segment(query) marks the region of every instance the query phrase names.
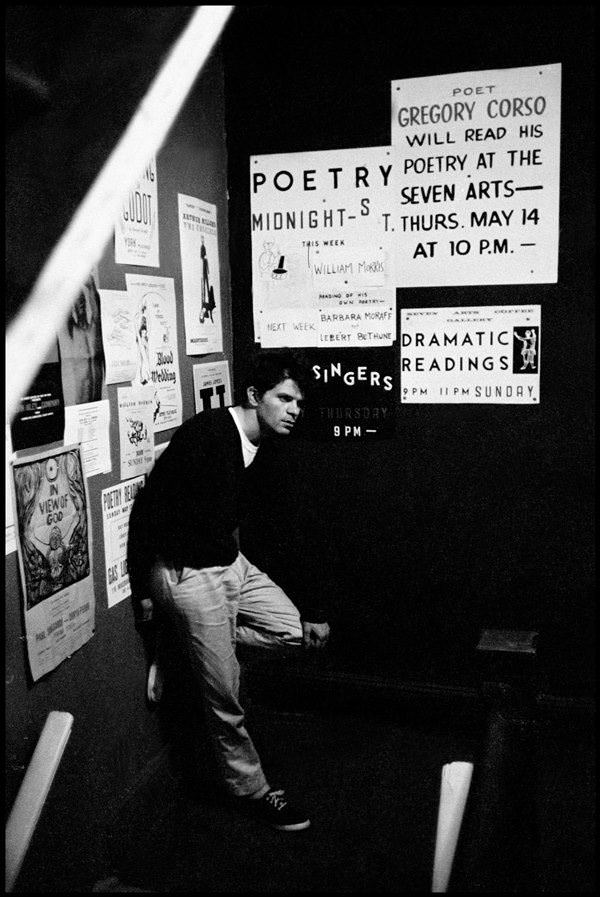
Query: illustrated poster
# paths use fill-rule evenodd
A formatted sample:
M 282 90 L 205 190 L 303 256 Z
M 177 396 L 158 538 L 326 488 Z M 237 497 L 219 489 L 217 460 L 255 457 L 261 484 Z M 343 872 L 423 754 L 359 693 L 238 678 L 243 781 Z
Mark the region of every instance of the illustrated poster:
M 178 355 L 175 292 L 173 279 L 126 273 L 127 291 L 134 305 L 136 343 L 138 367 L 132 385 L 139 386 L 152 385 L 154 394 L 154 431 L 158 432 L 180 426 L 182 421 L 182 401 Z
M 99 289 L 101 304 L 102 334 L 106 368 L 106 384 L 129 382 L 135 377 L 137 366 L 137 347 L 135 335 L 134 312 L 131 300 L 127 291 Z
M 183 296 L 186 343 L 186 354 L 191 355 L 206 354 L 223 351 L 219 254 L 218 245 L 217 211 L 216 206 L 191 196 L 178 194 L 179 231 L 183 286 Z
M 517 68 L 471 72 L 391 81 L 392 137 L 399 174 L 395 182 L 396 204 L 394 226 L 397 287 L 411 287 L 558 282 L 561 64 Z
M 115 227 L 115 263 L 149 267 L 159 267 L 159 235 L 157 175 L 156 158 L 152 158 L 146 166 L 141 176 L 124 199 Z
M 12 462 L 14 493 L 14 517 L 16 521 L 18 555 L 23 591 L 25 632 L 32 677 L 35 682 L 77 651 L 93 635 L 95 622 L 95 603 L 93 583 L 92 536 L 87 485 L 80 445 L 69 445 L 58 449 L 48 450 Z
M 541 307 L 537 305 L 516 306 L 462 307 L 407 309 L 401 310 L 401 402 L 406 403 L 467 403 L 534 404 L 540 402 Z
M 372 296 L 377 308 L 384 289 L 393 290 L 395 285 L 391 221 L 394 203 L 394 175 L 392 147 L 368 147 L 364 148 L 254 156 L 250 158 L 252 277 L 255 340 L 270 347 L 289 345 L 316 346 L 320 344 L 319 310 L 328 307 L 333 312 L 337 306 L 348 312 L 364 313 L 369 303 L 357 304 L 358 291 L 366 301 Z M 285 321 L 285 328 L 266 327 Z M 384 304 L 390 304 L 391 296 L 386 296 Z
M 120 473 L 123 480 L 147 473 L 154 463 L 154 426 L 153 421 L 154 399 L 151 387 L 118 387 L 119 434 L 120 448 Z
M 102 490 L 102 509 L 107 596 L 109 608 L 131 596 L 131 592 L 127 564 L 127 545 L 129 526 L 129 519 L 134 499 L 140 488 L 144 485 L 145 477 L 141 476 Z
M 194 396 L 196 413 L 213 408 L 228 407 L 232 402 L 228 360 L 193 365 Z

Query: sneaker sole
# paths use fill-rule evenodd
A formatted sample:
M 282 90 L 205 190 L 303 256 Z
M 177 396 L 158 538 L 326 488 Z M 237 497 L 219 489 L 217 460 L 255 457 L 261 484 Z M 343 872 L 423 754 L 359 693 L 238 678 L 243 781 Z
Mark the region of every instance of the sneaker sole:
M 310 827 L 311 823 L 310 820 L 308 820 L 294 824 L 280 825 L 271 822 L 272 827 L 282 831 L 296 831 L 303 830 Z

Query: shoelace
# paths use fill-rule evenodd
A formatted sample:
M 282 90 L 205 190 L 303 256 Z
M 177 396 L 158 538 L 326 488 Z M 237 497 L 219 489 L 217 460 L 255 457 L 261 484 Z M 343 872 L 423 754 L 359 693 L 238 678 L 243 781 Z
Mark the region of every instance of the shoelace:
M 278 811 L 283 809 L 287 805 L 287 801 L 283 798 L 284 792 L 283 790 L 279 790 L 275 791 L 271 791 L 265 796 L 265 800 L 273 806 Z

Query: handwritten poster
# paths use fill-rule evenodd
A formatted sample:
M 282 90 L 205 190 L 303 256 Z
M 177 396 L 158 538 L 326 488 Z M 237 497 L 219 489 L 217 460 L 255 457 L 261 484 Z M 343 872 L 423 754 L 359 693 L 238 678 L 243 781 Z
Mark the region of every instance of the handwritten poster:
M 561 65 L 556 64 L 396 80 L 391 82 L 392 137 L 398 173 L 395 183 L 396 213 L 393 233 L 398 287 L 407 287 L 557 282 L 558 273 Z
M 534 404 L 540 401 L 541 306 L 537 305 L 516 306 L 464 307 L 409 309 L 401 310 L 401 401 L 405 403 L 467 403 Z
M 182 425 L 182 402 L 177 342 L 176 305 L 174 283 L 172 278 L 125 273 L 127 291 L 134 306 L 135 333 L 137 346 L 137 371 L 131 385 L 140 386 L 152 385 L 154 394 L 154 431 L 158 432 Z
M 223 351 L 221 308 L 220 273 L 218 245 L 217 210 L 215 205 L 187 195 L 178 194 L 179 229 L 183 287 L 186 352 L 189 356 Z
M 19 565 L 23 589 L 25 631 L 32 678 L 36 681 L 78 650 L 93 635 L 95 618 L 91 530 L 88 493 L 80 446 L 70 445 L 57 449 L 48 450 L 12 462 L 14 493 L 14 517 L 16 523 Z
M 391 345 L 396 337 L 396 298 L 395 289 L 369 288 L 362 290 L 347 290 L 318 294 L 319 308 L 306 308 L 303 312 L 291 308 L 273 309 L 263 309 L 261 319 L 261 348 L 313 346 L 337 346 L 355 347 Z
M 153 421 L 154 397 L 152 387 L 118 387 L 119 440 L 120 444 L 120 475 L 123 480 L 147 473 L 154 462 L 154 425 Z
M 159 267 L 159 232 L 157 192 L 157 175 L 156 158 L 152 158 L 146 166 L 141 176 L 124 199 L 115 227 L 115 263 L 150 267 Z
M 374 288 L 377 301 L 382 291 L 394 287 L 391 221 L 394 203 L 394 155 L 391 147 L 369 147 L 365 148 L 254 156 L 250 158 L 252 274 L 255 339 L 266 346 L 300 345 L 317 346 L 320 342 L 319 311 L 325 303 L 333 308 L 360 291 L 367 300 Z
M 135 376 L 137 364 L 137 349 L 134 324 L 134 311 L 130 297 L 126 291 L 100 289 L 101 307 L 102 335 L 106 368 L 105 380 L 107 384 L 130 382 Z
M 193 374 L 195 407 L 196 413 L 214 408 L 231 406 L 232 402 L 228 360 L 193 365 Z
M 127 564 L 127 543 L 129 527 L 129 519 L 134 499 L 140 488 L 144 485 L 145 477 L 141 476 L 126 482 L 117 484 L 102 491 L 101 501 L 102 505 L 106 582 L 109 608 L 131 596 Z

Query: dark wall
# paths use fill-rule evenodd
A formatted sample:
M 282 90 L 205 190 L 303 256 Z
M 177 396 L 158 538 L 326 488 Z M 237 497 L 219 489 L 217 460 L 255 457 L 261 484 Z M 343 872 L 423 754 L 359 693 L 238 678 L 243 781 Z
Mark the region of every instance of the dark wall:
M 544 346 L 540 405 L 397 405 L 394 439 L 369 444 L 296 442 L 294 450 L 305 455 L 311 479 L 302 483 L 302 495 L 318 508 L 311 554 L 301 559 L 330 590 L 335 645 L 351 664 L 359 662 L 375 672 L 386 664 L 399 671 L 446 659 L 451 651 L 465 658 L 482 627 L 539 629 L 554 658 L 557 686 L 567 688 L 588 675 L 593 635 L 593 441 L 595 144 L 594 139 L 594 18 L 591 6 L 317 6 L 280 8 L 269 5 L 237 9 L 226 36 L 226 86 L 235 361 L 240 371 L 252 346 L 250 220 L 248 169 L 250 155 L 385 145 L 390 143 L 390 80 L 410 77 L 562 62 L 562 115 L 559 278 L 556 284 L 397 289 L 397 307 L 541 304 Z M 285 498 L 273 491 L 270 510 L 279 519 L 273 530 L 265 529 L 266 508 L 254 533 L 268 555 L 277 534 L 285 531 Z
M 31 682 L 26 651 L 16 553 L 6 557 L 6 809 L 10 810 L 49 711 L 69 711 L 74 717 L 72 734 L 23 867 L 18 890 L 59 892 L 92 885 L 102 860 L 103 838 L 126 791 L 163 748 L 162 731 L 145 698 L 146 659 L 129 600 L 107 608 L 101 491 L 120 480 L 117 385 L 110 385 L 112 473 L 88 479 L 94 548 L 95 634 L 81 649 L 36 683 Z M 8 138 L 9 189 L 7 215 L 12 231 L 7 248 L 7 265 L 15 296 L 27 294 L 43 260 L 61 234 L 69 218 L 124 129 L 189 14 L 188 7 L 169 10 L 106 10 L 68 15 L 66 9 L 41 12 L 37 22 L 27 17 L 11 22 L 9 47 L 22 50 L 22 66 L 36 64 L 52 90 L 31 112 L 18 103 Z M 157 157 L 160 246 L 160 268 L 145 269 L 115 264 L 112 238 L 99 264 L 99 287 L 124 290 L 126 270 L 174 278 L 177 302 L 178 342 L 184 420 L 194 413 L 192 364 L 232 357 L 232 338 L 229 276 L 223 70 L 220 50 L 208 62 Z M 199 358 L 185 355 L 177 199 L 178 192 L 201 198 L 217 206 L 224 352 Z M 55 37 L 53 68 L 45 66 L 39 50 Z M 96 36 L 87 58 L 80 50 L 84 32 Z M 168 440 L 174 431 L 157 433 L 156 443 Z M 43 142 L 44 135 L 52 135 L 52 145 Z M 30 145 L 26 158 L 18 150 Z

